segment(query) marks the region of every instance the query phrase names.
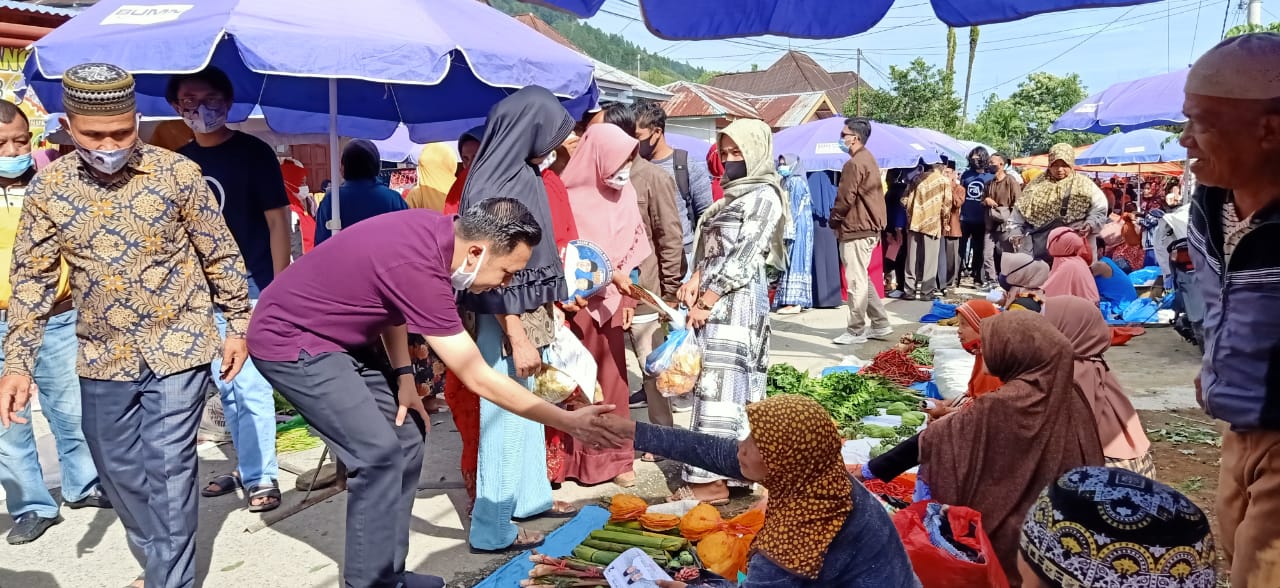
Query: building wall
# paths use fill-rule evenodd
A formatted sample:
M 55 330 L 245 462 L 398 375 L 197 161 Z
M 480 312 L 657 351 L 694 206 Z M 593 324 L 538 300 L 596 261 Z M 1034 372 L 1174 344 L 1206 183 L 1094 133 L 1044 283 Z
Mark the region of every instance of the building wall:
M 718 126 L 718 119 L 714 117 L 683 117 L 679 118 L 668 118 L 667 125 L 668 131 L 695 138 L 711 143 L 715 142 Z

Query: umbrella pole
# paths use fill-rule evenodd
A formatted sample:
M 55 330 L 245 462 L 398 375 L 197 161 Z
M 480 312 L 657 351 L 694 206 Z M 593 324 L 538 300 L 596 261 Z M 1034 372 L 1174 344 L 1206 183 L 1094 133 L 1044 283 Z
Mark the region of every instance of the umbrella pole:
M 329 159 L 332 193 L 329 197 L 333 199 L 331 207 L 331 220 L 327 223 L 327 227 L 334 235 L 342 229 L 340 202 L 340 188 L 341 180 L 338 176 L 340 167 L 339 161 L 337 125 L 338 121 L 337 78 L 329 78 L 328 83 L 329 123 Z

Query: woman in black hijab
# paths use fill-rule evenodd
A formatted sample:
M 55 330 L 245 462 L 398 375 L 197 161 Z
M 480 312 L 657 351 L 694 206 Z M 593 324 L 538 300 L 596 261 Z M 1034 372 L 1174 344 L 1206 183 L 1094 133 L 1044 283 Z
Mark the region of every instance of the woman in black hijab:
M 483 293 L 462 292 L 459 299 L 462 308 L 475 314 L 475 339 L 488 364 L 531 387 L 533 377 L 541 366 L 541 349 L 550 343 L 554 335 L 552 304 L 568 297 L 562 264 L 553 238 L 554 228 L 541 171 L 552 163 L 548 156 L 573 132 L 574 120 L 550 91 L 535 85 L 521 89 L 494 106 L 489 115 L 481 145 L 462 192 L 461 211 L 487 198 L 504 197 L 518 199 L 534 214 L 545 236 L 535 248 L 526 267 L 515 274 L 507 286 Z M 481 429 L 476 497 L 470 533 L 471 547 L 479 551 L 522 550 L 541 544 L 541 535 L 515 527 L 511 518 L 526 518 L 554 509 L 546 471 L 544 430 L 542 425 L 507 412 L 481 398 L 480 415 Z

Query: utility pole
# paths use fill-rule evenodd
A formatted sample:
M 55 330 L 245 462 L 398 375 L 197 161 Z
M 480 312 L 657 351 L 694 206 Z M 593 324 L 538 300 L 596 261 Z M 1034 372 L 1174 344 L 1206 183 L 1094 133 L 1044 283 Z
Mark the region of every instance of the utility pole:
M 1262 0 L 1249 0 L 1247 12 L 1247 22 L 1250 26 L 1255 27 L 1261 26 Z
M 862 116 L 862 106 L 861 93 L 863 82 L 861 75 L 862 52 L 860 48 L 857 49 L 857 63 L 856 74 L 857 78 L 855 95 L 856 93 L 856 116 Z

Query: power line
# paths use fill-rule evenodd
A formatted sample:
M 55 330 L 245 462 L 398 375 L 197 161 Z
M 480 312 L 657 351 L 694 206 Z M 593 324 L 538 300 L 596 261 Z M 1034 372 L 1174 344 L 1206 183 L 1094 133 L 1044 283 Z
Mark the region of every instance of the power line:
M 1230 12 L 1232 4 L 1232 0 L 1228 0 L 1225 7 L 1223 21 L 1222 30 L 1220 34 L 1220 39 L 1225 39 L 1226 35 L 1227 25 L 1228 16 Z
M 1106 30 L 1114 23 L 1125 18 L 1133 11 L 1135 7 L 1131 7 L 1126 13 L 1071 47 L 1025 73 L 1019 76 L 977 92 L 971 92 L 970 96 L 975 94 L 981 95 L 1014 81 L 1020 80 L 1041 69 L 1082 45 L 1097 35 Z
M 1188 60 L 1189 62 L 1194 60 L 1196 43 L 1198 36 L 1198 29 L 1200 22 L 1201 13 L 1199 3 L 1197 6 L 1195 23 L 1193 31 L 1193 37 L 1190 49 L 1190 54 Z

